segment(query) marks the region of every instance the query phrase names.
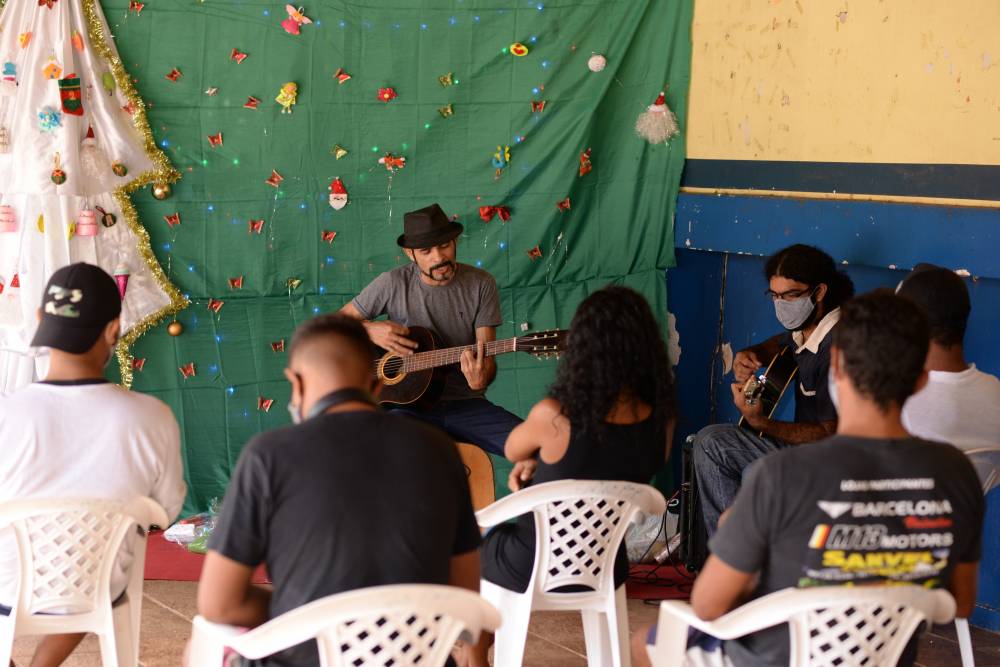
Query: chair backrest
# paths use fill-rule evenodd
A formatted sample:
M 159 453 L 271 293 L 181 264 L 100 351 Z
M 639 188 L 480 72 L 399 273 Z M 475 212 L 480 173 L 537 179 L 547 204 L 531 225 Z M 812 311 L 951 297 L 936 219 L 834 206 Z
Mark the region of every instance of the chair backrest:
M 13 531 L 19 555 L 19 583 L 16 604 L 17 613 L 27 615 L 56 611 L 72 613 L 86 613 L 103 606 L 110 607 L 110 579 L 116 555 L 129 530 L 135 523 L 145 528 L 152 523 L 167 524 L 167 518 L 163 509 L 149 498 L 139 498 L 127 503 L 109 500 L 88 498 L 23 500 L 0 504 L 0 529 L 10 527 Z
M 530 487 L 518 492 L 520 502 L 534 512 L 536 536 L 535 566 L 532 580 L 535 592 L 544 594 L 565 586 L 584 586 L 597 591 L 610 591 L 613 587 L 613 568 L 614 560 L 629 523 L 634 520 L 639 511 L 658 514 L 665 512 L 666 502 L 661 493 L 652 486 L 620 481 L 561 480 Z
M 984 495 L 988 493 L 1000 483 L 1000 446 L 995 447 L 987 447 L 965 450 L 977 473 L 983 486 Z
M 414 584 L 373 587 L 326 597 L 289 612 L 247 633 L 233 638 L 228 644 L 240 654 L 251 659 L 263 658 L 313 638 L 318 642 L 321 664 L 325 667 L 353 667 L 357 665 L 437 667 L 445 663 L 455 642 L 464 631 L 473 641 L 483 631 L 493 632 L 500 624 L 500 616 L 496 609 L 474 592 L 449 586 Z
M 793 591 L 800 599 L 788 602 L 793 611 L 789 618 L 791 641 L 791 664 L 806 667 L 832 667 L 836 665 L 896 665 L 912 634 L 922 622 L 944 623 L 953 620 L 955 611 L 955 601 L 947 591 L 926 589 L 916 586 L 905 585 L 851 588 L 825 587 Z

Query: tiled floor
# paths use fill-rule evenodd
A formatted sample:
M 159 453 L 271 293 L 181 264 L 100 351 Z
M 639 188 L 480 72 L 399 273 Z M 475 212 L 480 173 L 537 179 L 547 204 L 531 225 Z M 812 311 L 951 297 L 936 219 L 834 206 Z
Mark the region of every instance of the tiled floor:
M 141 664 L 147 667 L 177 667 L 190 631 L 190 623 L 195 611 L 195 584 L 187 582 L 146 581 L 142 623 L 141 650 Z M 532 619 L 524 663 L 528 667 L 578 667 L 586 665 L 584 644 L 579 614 L 559 612 L 537 613 Z M 925 635 L 921 645 L 919 664 L 925 667 L 959 667 L 960 661 L 953 630 L 949 628 L 942 632 Z M 973 630 L 977 667 L 1000 667 L 1000 635 Z M 65 664 L 69 667 L 97 667 L 100 663 L 97 641 L 90 636 Z M 657 607 L 629 600 L 629 615 L 631 627 L 653 622 L 657 615 Z M 31 637 L 15 641 L 14 658 L 18 665 L 27 665 L 35 642 Z

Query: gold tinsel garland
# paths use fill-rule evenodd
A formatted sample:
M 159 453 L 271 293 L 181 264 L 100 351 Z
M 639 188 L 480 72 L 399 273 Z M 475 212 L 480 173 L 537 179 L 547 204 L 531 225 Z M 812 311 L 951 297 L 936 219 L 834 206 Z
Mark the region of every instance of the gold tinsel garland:
M 150 270 L 156 282 L 170 299 L 170 304 L 137 322 L 119 341 L 116 351 L 123 386 L 130 388 L 134 378 L 130 348 L 135 341 L 163 318 L 174 314 L 186 307 L 190 303 L 173 284 L 169 281 L 152 250 L 147 230 L 142 226 L 130 197 L 131 192 L 154 182 L 173 183 L 180 179 L 180 174 L 173 166 L 167 157 L 156 145 L 146 114 L 145 104 L 133 86 L 130 78 L 120 58 L 108 46 L 106 31 L 98 7 L 97 0 L 82 0 L 91 46 L 109 65 L 118 87 L 134 108 L 132 116 L 135 127 L 142 137 L 144 151 L 155 166 L 154 170 L 143 172 L 123 185 L 114 189 L 113 195 L 130 229 L 137 239 L 139 253 Z

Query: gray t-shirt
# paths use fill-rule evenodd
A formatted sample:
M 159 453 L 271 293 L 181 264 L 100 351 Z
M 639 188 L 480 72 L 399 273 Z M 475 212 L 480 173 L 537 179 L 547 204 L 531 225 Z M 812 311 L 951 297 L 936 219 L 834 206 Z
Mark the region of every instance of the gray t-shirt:
M 434 330 L 445 348 L 475 344 L 477 327 L 497 327 L 502 323 L 498 292 L 495 280 L 489 273 L 466 264 L 457 263 L 455 277 L 447 285 L 435 286 L 425 284 L 420 278 L 419 268 L 411 263 L 380 274 L 352 302 L 362 317 L 369 320 L 386 314 L 390 320 L 408 326 L 419 326 Z M 471 390 L 458 364 L 448 368 L 447 382 L 440 400 L 452 400 L 479 397 L 485 392 Z

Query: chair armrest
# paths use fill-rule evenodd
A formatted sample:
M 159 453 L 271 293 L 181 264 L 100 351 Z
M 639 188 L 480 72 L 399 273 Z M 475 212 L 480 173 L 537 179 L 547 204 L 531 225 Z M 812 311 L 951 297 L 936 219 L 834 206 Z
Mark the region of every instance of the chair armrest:
M 188 660 L 189 667 L 218 667 L 222 664 L 224 652 L 229 643 L 245 631 L 241 628 L 211 622 L 199 615 L 192 620 L 192 632 Z
M 487 528 L 492 527 L 516 517 L 533 512 L 533 502 L 524 502 L 522 497 L 518 497 L 518 491 L 503 498 L 476 512 L 476 519 L 480 527 Z

